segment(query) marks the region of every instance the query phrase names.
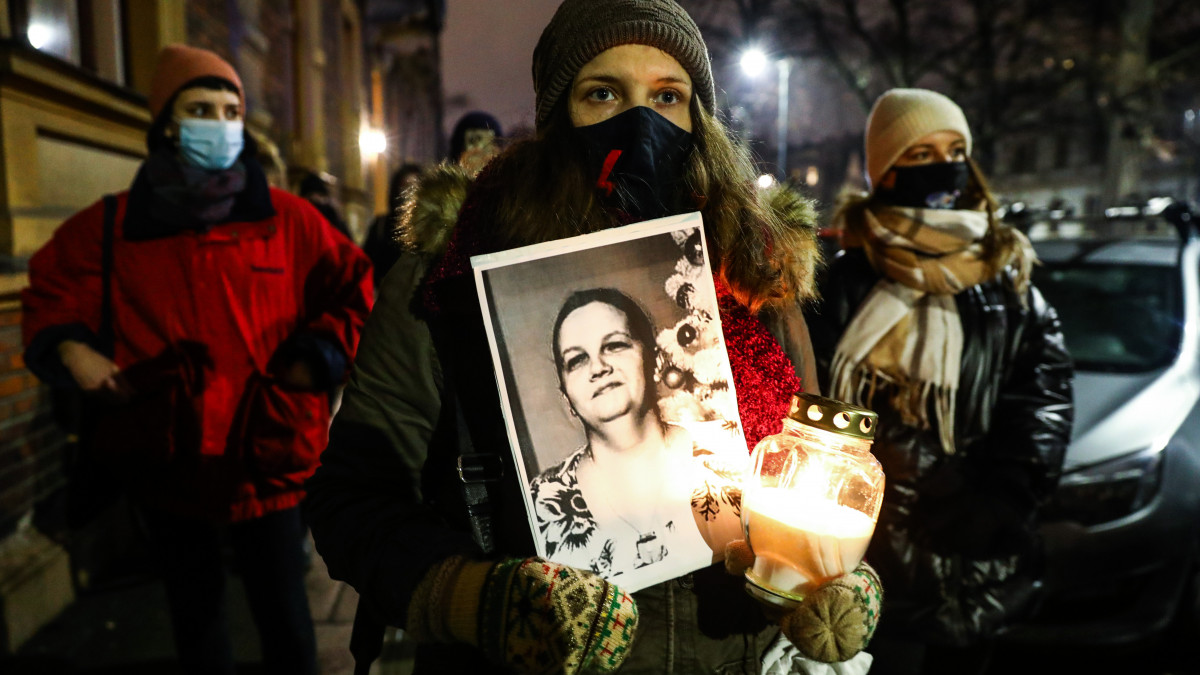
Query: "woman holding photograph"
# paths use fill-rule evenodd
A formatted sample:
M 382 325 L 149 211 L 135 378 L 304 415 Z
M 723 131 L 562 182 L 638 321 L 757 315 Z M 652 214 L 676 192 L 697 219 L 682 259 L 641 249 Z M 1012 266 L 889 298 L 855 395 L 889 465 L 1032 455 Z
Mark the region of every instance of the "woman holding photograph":
M 533 59 L 537 134 L 502 151 L 473 182 L 446 166 L 427 176 L 410 206 L 405 238 L 412 250 L 386 278 L 359 349 L 352 379 L 305 505 L 318 548 L 333 576 L 350 582 L 360 594 L 360 606 L 391 626 L 402 626 L 417 645 L 416 672 L 578 672 L 585 669 L 639 673 L 760 672 L 768 647 L 791 648 L 742 588 L 743 582 L 715 565 L 629 594 L 589 571 L 535 557 L 530 521 L 509 444 L 488 340 L 469 258 L 693 210 L 702 214 L 745 440 L 751 445 L 777 430 L 795 392 L 812 383 L 811 350 L 799 306 L 812 297 L 813 273 L 819 261 L 810 204 L 786 191 L 758 192 L 750 156 L 719 120 L 709 57 L 696 23 L 672 0 L 564 0 L 540 38 Z M 787 631 L 801 651 L 831 662 L 857 655 L 871 634 L 879 601 L 879 584 L 866 568 L 852 575 L 858 594 L 822 587 L 804 605 L 824 599 L 833 623 L 813 613 L 786 617 L 798 629 Z
M 663 422 L 654 376 L 656 365 L 656 333 L 648 316 L 634 300 L 616 289 L 598 288 L 571 293 L 561 307 L 553 327 L 552 347 L 560 390 L 572 414 L 582 425 L 587 442 L 559 464 L 541 473 L 531 484 L 536 522 L 550 558 L 610 577 L 657 563 L 674 554 L 674 559 L 707 554 L 708 548 L 693 520 L 691 472 L 679 469 L 693 465 L 692 437 L 683 429 Z

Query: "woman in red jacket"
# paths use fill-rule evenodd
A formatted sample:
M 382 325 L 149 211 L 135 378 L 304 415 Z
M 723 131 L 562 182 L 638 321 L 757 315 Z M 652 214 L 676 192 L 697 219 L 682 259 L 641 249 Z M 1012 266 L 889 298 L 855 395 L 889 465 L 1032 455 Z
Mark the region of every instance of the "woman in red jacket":
M 112 235 L 106 238 L 106 204 L 100 201 L 67 220 L 30 262 L 30 287 L 22 294 L 27 366 L 47 384 L 76 387 L 107 406 L 88 433 L 88 449 L 123 472 L 145 516 L 164 573 L 179 657 L 187 672 L 233 673 L 233 661 L 222 601 L 221 531 L 227 529 L 259 631 L 268 672 L 315 673 L 315 642 L 304 589 L 303 525 L 297 508 L 327 437 L 329 406 L 326 391 L 342 380 L 373 298 L 370 263 L 356 246 L 326 225 L 311 204 L 267 185 L 251 138 L 243 130 L 244 105 L 238 73 L 214 52 L 173 45 L 160 53 L 148 101 L 154 120 L 148 134 L 149 154 L 129 190 L 110 200 Z

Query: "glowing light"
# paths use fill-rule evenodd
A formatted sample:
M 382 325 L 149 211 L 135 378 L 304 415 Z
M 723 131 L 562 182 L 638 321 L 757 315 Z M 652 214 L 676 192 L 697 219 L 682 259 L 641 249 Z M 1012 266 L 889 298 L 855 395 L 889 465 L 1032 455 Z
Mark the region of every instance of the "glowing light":
M 776 180 L 774 176 L 769 174 L 763 174 L 758 177 L 757 182 L 758 187 L 762 189 L 770 188 L 776 184 Z
M 820 176 L 818 167 L 814 166 L 809 166 L 807 169 L 805 179 L 805 184 L 809 186 L 816 186 L 819 182 Z
M 45 24 L 35 23 L 31 23 L 27 30 L 27 38 L 31 46 L 40 50 L 48 44 L 53 41 L 55 32 L 53 28 Z
M 359 143 L 361 151 L 366 155 L 371 156 L 379 155 L 386 151 L 387 147 L 387 137 L 381 129 L 365 128 L 360 132 Z
M 744 51 L 740 59 L 740 66 L 745 74 L 752 77 L 755 77 L 763 72 L 766 68 L 768 64 L 768 60 L 767 55 L 761 50 L 756 48 L 752 48 Z

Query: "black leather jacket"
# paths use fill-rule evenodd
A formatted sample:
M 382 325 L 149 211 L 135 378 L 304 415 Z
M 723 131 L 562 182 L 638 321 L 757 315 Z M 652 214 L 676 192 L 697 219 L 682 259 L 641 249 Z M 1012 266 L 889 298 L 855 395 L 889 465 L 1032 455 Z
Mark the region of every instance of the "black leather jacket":
M 880 414 L 873 451 L 885 470 L 886 486 L 880 518 L 867 555 L 887 590 L 880 632 L 933 643 L 967 645 L 995 634 L 1004 624 L 1030 608 L 1036 596 L 1041 554 L 1034 523 L 1036 512 L 1057 484 L 1072 425 L 1072 368 L 1056 313 L 1033 286 L 1022 303 L 1007 275 L 963 290 L 955 297 L 964 332 L 961 378 L 955 404 L 955 453 L 944 452 L 936 429 L 921 429 L 905 424 L 889 401 L 890 388 L 881 385 L 871 401 L 860 402 Z M 830 391 L 830 366 L 839 337 L 879 277 L 861 249 L 850 249 L 832 262 L 821 284 L 821 302 L 806 313 L 823 391 Z

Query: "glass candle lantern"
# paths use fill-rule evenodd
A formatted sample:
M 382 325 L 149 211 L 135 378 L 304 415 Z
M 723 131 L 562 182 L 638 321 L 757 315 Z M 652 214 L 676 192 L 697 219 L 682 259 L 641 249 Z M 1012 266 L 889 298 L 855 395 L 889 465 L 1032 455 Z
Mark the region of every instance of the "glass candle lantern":
M 748 592 L 766 604 L 790 609 L 801 601 L 807 593 L 829 580 L 853 570 L 863 558 L 877 520 L 883 495 L 884 477 L 880 464 L 870 451 L 877 418 L 875 412 L 811 394 L 796 394 L 780 433 L 763 439 L 752 453 L 752 469 L 744 484 L 741 514 L 744 535 L 756 558 L 746 573 Z

